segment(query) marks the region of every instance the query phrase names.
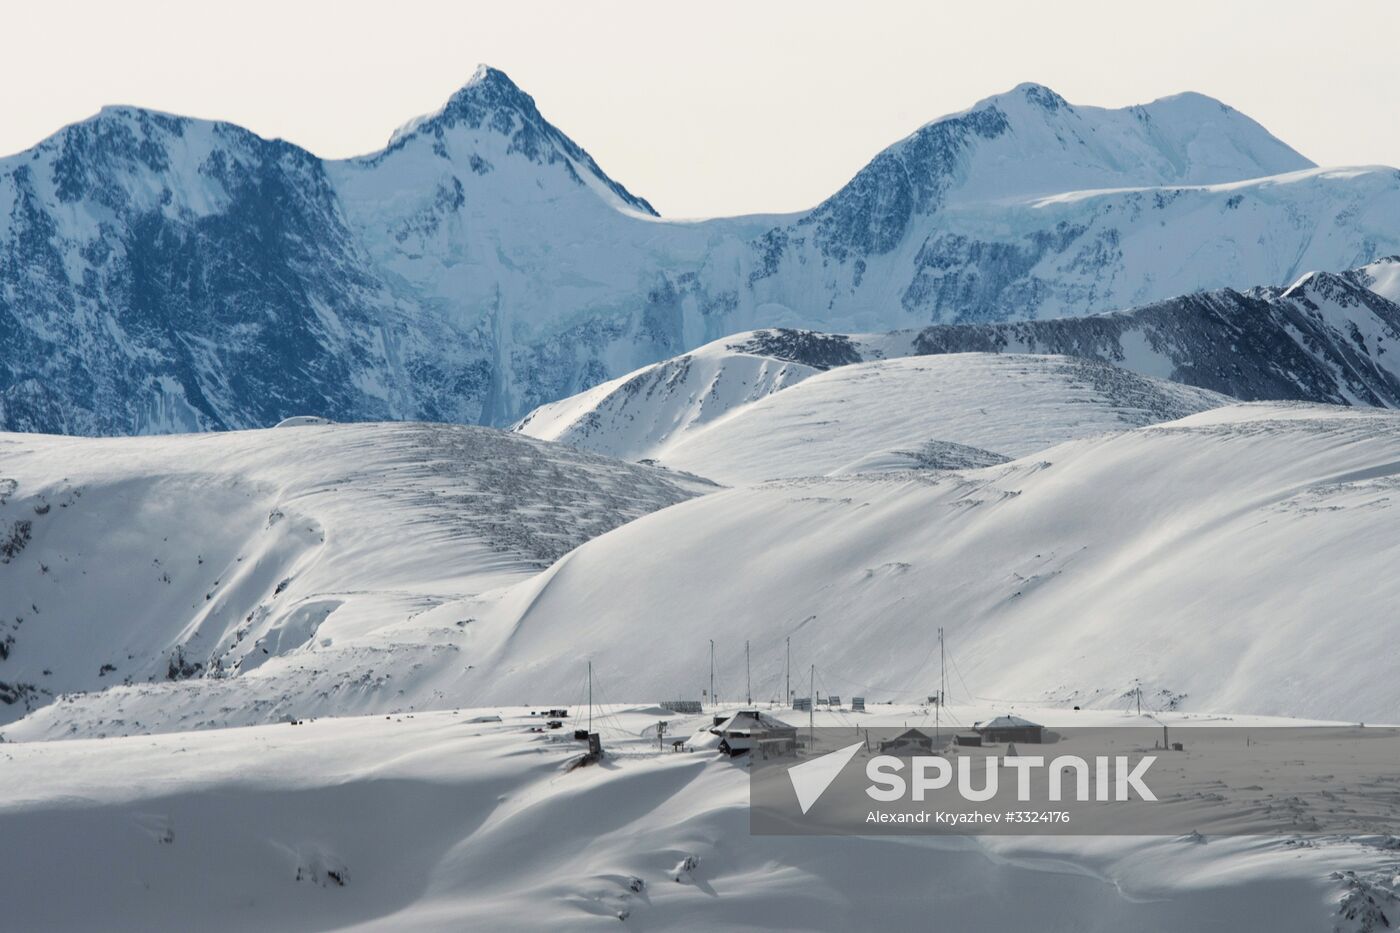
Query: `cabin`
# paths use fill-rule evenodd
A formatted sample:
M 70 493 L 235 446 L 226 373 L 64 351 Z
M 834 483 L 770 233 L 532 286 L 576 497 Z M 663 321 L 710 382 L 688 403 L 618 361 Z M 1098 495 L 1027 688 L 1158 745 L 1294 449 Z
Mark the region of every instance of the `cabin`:
M 974 723 L 973 730 L 980 735 L 985 743 L 995 744 L 1018 742 L 1040 745 L 1043 741 L 1043 726 L 1013 715 L 1004 715 L 983 723 Z
M 934 746 L 934 739 L 925 733 L 917 729 L 911 728 L 889 740 L 880 742 L 880 752 L 884 754 L 905 755 L 931 754 Z
M 745 754 L 761 747 L 769 755 L 795 750 L 797 742 L 797 728 L 758 711 L 750 709 L 739 711 L 717 723 L 708 731 L 720 737 L 719 747 L 726 755 L 735 756 Z

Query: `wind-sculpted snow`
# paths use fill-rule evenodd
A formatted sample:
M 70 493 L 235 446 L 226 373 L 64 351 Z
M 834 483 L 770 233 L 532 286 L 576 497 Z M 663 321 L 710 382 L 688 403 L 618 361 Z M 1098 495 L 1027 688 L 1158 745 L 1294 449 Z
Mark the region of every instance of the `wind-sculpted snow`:
M 270 426 L 291 415 L 316 414 L 339 420 L 406 419 L 509 425 L 543 405 L 734 333 L 760 328 L 864 332 L 1110 311 L 1205 288 L 1287 285 L 1309 269 L 1342 270 L 1400 250 L 1400 180 L 1391 169 L 1318 170 L 1246 117 L 1210 99 L 1188 94 L 1118 111 L 1072 106 L 1046 88 L 1028 84 L 927 125 L 883 152 L 835 195 L 807 213 L 680 222 L 662 220 L 541 115 L 533 100 L 499 71 L 484 68 L 438 112 L 408 124 L 379 153 L 335 162 L 233 126 L 124 107 L 109 108 L 0 163 L 0 428 L 74 434 L 128 434 Z M 840 346 L 792 348 L 821 369 L 843 360 Z
M 715 639 L 721 697 L 743 692 L 744 643 L 751 645 L 755 696 L 782 696 L 785 639 L 791 637 L 793 671 L 827 670 L 829 691 L 880 701 L 917 699 L 934 691 L 940 678 L 935 629 L 945 627 L 959 695 L 1018 702 L 1113 706 L 1139 683 L 1157 705 L 1386 722 L 1400 703 L 1400 686 L 1391 674 L 1400 586 L 1395 506 L 1400 500 L 1400 414 L 1371 409 L 1262 404 L 1225 407 L 1166 424 L 1069 442 L 1000 466 L 960 473 L 918 471 L 795 479 L 730 490 L 641 519 L 572 553 L 541 580 L 522 585 L 498 603 L 483 631 L 499 626 L 487 676 L 467 696 L 508 699 L 568 681 L 573 661 L 557 644 L 566 630 L 642 695 L 674 694 L 676 681 L 698 684 Z M 646 652 L 661 632 L 671 646 L 662 660 Z M 772 401 L 815 385 L 815 376 Z
M 324 692 L 331 704 L 363 709 L 394 702 L 389 654 L 401 674 L 418 659 L 457 652 L 456 643 L 353 646 L 364 636 L 466 595 L 531 576 L 580 544 L 636 517 L 714 488 L 699 481 L 487 429 L 410 423 L 394 425 L 333 425 L 158 439 L 85 440 L 0 434 L 0 707 L 0 722 L 15 719 L 70 692 L 136 684 L 207 681 L 210 699 L 189 722 L 203 723 L 235 707 L 250 722 L 280 716 L 276 702 L 243 685 L 251 675 L 285 665 L 305 690 Z M 354 660 L 318 677 L 313 654 L 341 650 Z

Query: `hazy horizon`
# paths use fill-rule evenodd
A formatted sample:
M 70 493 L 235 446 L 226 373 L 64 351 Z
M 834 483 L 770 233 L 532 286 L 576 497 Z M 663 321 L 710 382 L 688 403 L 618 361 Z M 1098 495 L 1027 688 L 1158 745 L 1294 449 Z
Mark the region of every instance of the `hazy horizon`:
M 794 211 L 810 207 L 833 192 L 881 149 L 927 122 L 1028 80 L 1047 85 L 1076 105 L 1120 107 L 1187 91 L 1209 94 L 1251 117 L 1319 165 L 1400 164 L 1400 127 L 1384 116 L 1392 70 L 1386 40 L 1400 24 L 1400 6 L 1363 0 L 1345 6 L 1238 4 L 1222 9 L 1194 0 L 1174 6 L 1169 20 L 1109 3 L 1003 4 L 977 11 L 890 2 L 863 6 L 858 17 L 831 3 L 712 4 L 700 11 L 627 2 L 596 8 L 527 3 L 498 9 L 430 3 L 409 4 L 387 17 L 368 4 L 245 4 L 235 20 L 157 0 L 116 8 L 83 4 L 9 12 L 11 46 L 0 59 L 0 155 L 14 154 L 108 104 L 127 104 L 239 124 L 266 137 L 281 137 L 330 159 L 381 149 L 396 126 L 439 107 L 483 63 L 500 68 L 536 99 L 542 114 L 591 153 L 607 173 L 670 217 Z M 1368 28 L 1317 30 L 1317 17 L 1328 9 Z

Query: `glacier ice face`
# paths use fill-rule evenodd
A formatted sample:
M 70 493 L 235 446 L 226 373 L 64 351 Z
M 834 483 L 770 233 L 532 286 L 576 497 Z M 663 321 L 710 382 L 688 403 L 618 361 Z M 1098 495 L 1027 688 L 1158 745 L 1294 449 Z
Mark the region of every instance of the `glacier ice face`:
M 380 153 L 335 162 L 233 126 L 129 108 L 109 108 L 0 163 L 0 428 L 78 434 L 153 433 L 272 425 L 289 415 L 316 414 L 336 420 L 413 419 L 509 424 L 537 407 L 740 330 L 774 326 L 852 332 L 918 328 L 934 323 L 1050 318 L 1126 307 L 1214 286 L 1288 285 L 1309 269 L 1345 269 L 1400 250 L 1400 178 L 1393 169 L 1319 170 L 1240 113 L 1195 94 L 1121 110 L 1072 106 L 1046 88 L 1028 84 L 927 125 L 885 150 L 831 198 L 804 214 L 666 222 L 542 116 L 532 99 L 499 71 L 483 67 L 443 108 L 400 129 Z

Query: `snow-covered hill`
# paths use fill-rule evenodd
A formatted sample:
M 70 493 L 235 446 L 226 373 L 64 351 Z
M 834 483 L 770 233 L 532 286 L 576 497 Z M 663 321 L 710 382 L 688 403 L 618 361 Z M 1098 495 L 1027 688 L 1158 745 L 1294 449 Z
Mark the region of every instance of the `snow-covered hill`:
M 747 484 L 768 479 L 881 469 L 985 466 L 1073 439 L 1177 418 L 1230 403 L 1230 399 L 1207 391 L 1146 378 L 1103 363 L 1066 358 L 971 353 L 897 359 L 841 366 L 821 373 L 803 365 L 732 351 L 722 342 L 545 409 L 516 426 L 518 431 L 618 456 L 653 461 L 729 484 Z
M 156 681 L 65 697 L 4 728 L 8 740 L 168 731 L 378 709 L 417 711 L 461 703 L 524 702 L 575 694 L 582 660 L 591 657 L 600 676 L 641 701 L 700 694 L 710 638 L 717 642 L 721 696 L 733 696 L 749 641 L 758 696 L 781 696 L 785 639 L 791 637 L 796 665 L 814 663 L 831 691 L 904 701 L 925 697 L 938 679 L 934 630 L 945 626 L 959 700 L 1113 706 L 1140 682 L 1154 706 L 1373 721 L 1392 719 L 1400 694 L 1386 667 L 1397 632 L 1389 610 L 1400 597 L 1391 509 L 1400 455 L 1400 415 L 1371 409 L 1279 404 L 1227 406 L 1173 422 L 1071 441 L 1008 463 L 960 471 L 847 472 L 720 491 L 646 515 L 587 542 L 539 573 L 432 584 L 436 577 L 355 565 L 354 582 L 314 590 L 318 599 L 346 600 L 304 646 L 238 676 L 165 681 L 165 654 Z M 936 466 L 974 466 L 987 462 L 965 447 Z M 416 534 L 377 515 L 378 541 Z M 260 592 L 248 607 L 278 602 Z
M 209 435 L 98 440 L 0 434 L 0 724 L 67 694 L 125 684 L 211 679 L 227 686 L 230 702 L 254 722 L 279 715 L 256 689 L 240 685 L 257 673 L 302 671 L 309 658 L 340 657 L 334 678 L 304 681 L 334 710 L 371 709 L 396 704 L 396 680 L 423 659 L 451 655 L 461 648 L 450 636 L 380 643 L 374 634 L 453 600 L 528 578 L 577 545 L 647 512 L 714 488 L 702 482 L 488 429 L 417 423 L 312 426 Z M 452 618 L 443 625 L 462 637 L 467 621 Z M 196 721 L 217 715 L 217 705 L 199 710 Z
M 730 490 L 648 516 L 595 540 L 500 599 L 483 628 L 490 674 L 469 697 L 517 697 L 568 681 L 581 643 L 605 669 L 649 695 L 700 690 L 709 639 L 716 641 L 724 697 L 737 690 L 746 641 L 753 647 L 755 690 L 781 697 L 785 637 L 802 664 L 815 663 L 833 692 L 906 700 L 931 693 L 939 678 L 935 629 L 944 626 L 958 673 L 957 696 L 1111 704 L 1138 682 L 1158 701 L 1187 707 L 1378 721 L 1393 717 L 1400 691 L 1388 668 L 1400 630 L 1392 613 L 1400 594 L 1394 507 L 1400 470 L 1400 414 L 1355 408 L 1259 404 L 1221 408 L 1171 423 L 1066 443 L 1004 465 L 963 473 L 918 472 L 789 480 Z M 654 637 L 664 637 L 669 648 L 658 657 Z M 816 383 L 812 378 L 771 401 Z
M 0 429 L 111 435 L 268 426 L 289 415 L 316 413 L 339 420 L 406 419 L 509 424 L 535 408 L 735 332 L 778 325 L 849 333 L 917 328 L 936 322 L 1037 318 L 1111 310 L 1206 288 L 1289 285 L 1308 269 L 1342 270 L 1400 250 L 1400 177 L 1391 169 L 1320 170 L 1228 106 L 1190 93 L 1119 111 L 1072 106 L 1046 88 L 1027 84 L 925 126 L 880 154 L 837 193 L 807 213 L 687 222 L 663 221 L 542 116 L 532 99 L 500 72 L 485 67 L 440 110 L 401 129 L 381 153 L 335 162 L 232 126 L 125 107 L 107 108 L 0 165 Z
M 411 716 L 352 718 L 132 739 L 0 745 L 6 792 L 0 799 L 0 890 L 7 927 L 20 930 L 278 930 L 512 931 L 626 929 L 705 931 L 901 929 L 926 927 L 931 916 L 954 928 L 1177 931 L 1207 929 L 1355 932 L 1367 897 L 1380 898 L 1387 912 L 1398 861 L 1383 835 L 1300 840 L 1268 837 L 763 836 L 748 831 L 748 770 L 712 751 L 657 751 L 654 707 L 611 708 L 596 720 L 611 756 L 603 766 L 568 769 L 581 747 L 560 733 L 530 733 L 539 720 L 521 709 L 492 707 Z M 872 712 L 863 725 L 895 725 L 926 712 L 905 706 Z M 682 737 L 704 722 L 667 717 Z M 822 711 L 819 726 L 839 720 Z M 958 708 L 969 719 L 987 714 Z
M 821 370 L 803 363 L 731 350 L 724 340 L 678 357 L 657 363 L 565 399 L 539 407 L 512 429 L 536 438 L 561 442 L 628 460 L 654 459 L 665 442 L 707 425 L 740 406 L 794 385 Z

